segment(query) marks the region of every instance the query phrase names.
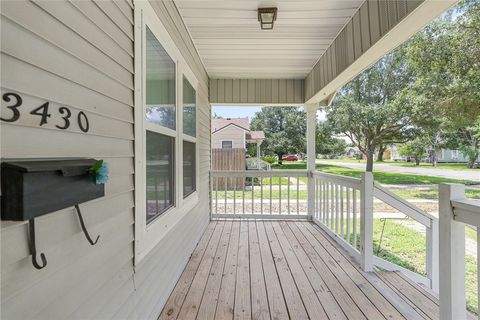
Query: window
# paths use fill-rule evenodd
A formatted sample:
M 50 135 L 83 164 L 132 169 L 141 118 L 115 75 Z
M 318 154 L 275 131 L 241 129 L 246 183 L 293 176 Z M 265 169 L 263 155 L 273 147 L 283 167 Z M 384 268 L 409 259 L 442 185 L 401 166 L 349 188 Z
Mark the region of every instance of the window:
M 150 222 L 173 206 L 175 202 L 175 144 L 176 112 L 176 103 L 175 88 L 176 70 L 175 63 L 168 54 L 148 27 L 146 27 L 146 50 L 145 54 L 146 68 L 146 90 L 145 120 L 151 124 L 147 126 L 145 147 L 146 161 L 146 222 Z
M 225 140 L 227 141 L 222 141 L 222 149 L 225 148 L 233 148 L 233 142 L 230 140 Z
M 140 1 L 135 7 L 135 39 L 140 39 L 135 44 L 135 109 L 135 230 L 135 264 L 142 260 L 180 220 L 198 204 L 199 199 L 197 190 L 199 165 L 197 123 L 197 94 L 198 81 L 171 37 L 148 2 Z
M 183 76 L 183 156 L 183 197 L 186 198 L 196 190 L 196 92 L 188 80 Z
M 175 76 L 176 70 L 174 62 L 147 26 L 146 31 L 146 101 L 145 116 L 146 120 L 164 127 L 175 130 L 176 126 L 175 119 L 176 119 Z
M 183 192 L 184 198 L 193 193 L 196 189 L 196 147 L 195 143 L 184 141 L 183 144 Z
M 154 219 L 170 208 L 174 205 L 174 178 L 175 174 L 174 161 L 174 143 L 175 139 L 171 137 L 153 132 L 147 131 L 146 136 L 146 215 L 147 223 Z

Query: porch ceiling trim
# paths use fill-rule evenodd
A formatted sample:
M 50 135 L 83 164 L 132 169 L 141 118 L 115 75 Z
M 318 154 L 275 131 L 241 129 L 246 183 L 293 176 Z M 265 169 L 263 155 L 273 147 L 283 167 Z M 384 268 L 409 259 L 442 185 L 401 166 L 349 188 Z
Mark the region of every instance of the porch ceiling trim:
M 369 0 L 364 3 L 317 62 L 305 80 L 305 97 L 306 103 L 312 103 L 328 104 L 336 90 L 377 61 L 387 53 L 410 38 L 415 33 L 458 1 L 454 0 Z

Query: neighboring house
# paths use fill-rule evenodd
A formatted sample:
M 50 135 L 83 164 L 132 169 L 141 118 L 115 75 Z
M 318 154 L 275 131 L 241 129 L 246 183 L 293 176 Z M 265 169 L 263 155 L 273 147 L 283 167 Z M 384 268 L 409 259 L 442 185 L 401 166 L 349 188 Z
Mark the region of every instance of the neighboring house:
M 437 162 L 442 163 L 468 163 L 469 160 L 467 155 L 465 155 L 462 151 L 458 150 L 444 149 L 440 149 L 436 151 L 437 157 Z M 399 148 L 396 146 L 392 146 L 388 149 L 391 153 L 391 160 L 398 161 L 406 161 L 408 157 L 399 155 Z M 429 158 L 427 157 L 422 160 L 429 163 Z M 480 161 L 480 156 L 478 160 Z
M 218 118 L 212 119 L 212 124 L 211 128 L 212 134 L 212 149 L 220 148 L 246 148 L 246 143 L 253 143 L 257 144 L 257 151 L 259 151 L 260 145 L 265 139 L 265 135 L 263 131 L 251 131 L 250 129 L 248 116 L 243 118 Z

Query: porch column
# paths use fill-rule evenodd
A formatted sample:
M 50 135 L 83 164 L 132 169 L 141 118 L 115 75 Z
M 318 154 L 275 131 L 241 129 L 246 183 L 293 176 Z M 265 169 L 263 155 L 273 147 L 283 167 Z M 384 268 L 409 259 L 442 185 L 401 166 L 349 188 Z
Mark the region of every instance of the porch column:
M 440 279 L 439 288 L 439 298 L 440 320 L 462 320 L 467 318 L 465 308 L 466 304 L 465 289 L 465 224 L 454 220 L 454 214 L 450 200 L 459 200 L 464 198 L 465 186 L 458 184 L 449 184 L 441 183 L 439 186 L 439 245 L 440 243 L 439 268 Z
M 308 201 L 307 205 L 308 215 L 312 218 L 315 214 L 315 180 L 313 176 L 313 172 L 315 171 L 315 165 L 316 153 L 315 149 L 316 129 L 316 120 L 317 104 L 308 104 L 304 106 L 307 114 L 307 130 L 306 134 L 307 144 L 307 155 L 308 187 Z

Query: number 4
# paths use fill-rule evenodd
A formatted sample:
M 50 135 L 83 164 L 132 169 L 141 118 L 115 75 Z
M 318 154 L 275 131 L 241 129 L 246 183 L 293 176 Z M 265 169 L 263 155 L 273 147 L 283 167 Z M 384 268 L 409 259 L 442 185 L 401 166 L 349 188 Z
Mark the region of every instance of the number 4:
M 51 117 L 51 114 L 48 113 L 48 110 L 49 102 L 46 102 L 39 107 L 31 111 L 30 114 L 35 115 L 41 116 L 40 126 L 47 123 L 47 117 Z M 43 111 L 40 110 L 44 109 L 43 110 Z

